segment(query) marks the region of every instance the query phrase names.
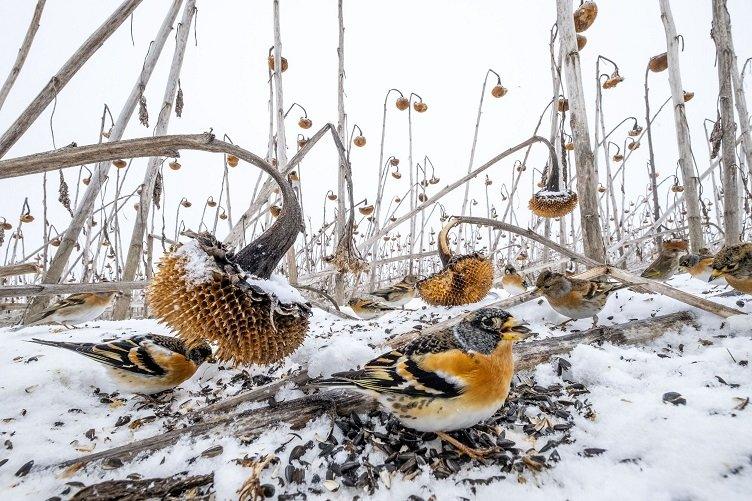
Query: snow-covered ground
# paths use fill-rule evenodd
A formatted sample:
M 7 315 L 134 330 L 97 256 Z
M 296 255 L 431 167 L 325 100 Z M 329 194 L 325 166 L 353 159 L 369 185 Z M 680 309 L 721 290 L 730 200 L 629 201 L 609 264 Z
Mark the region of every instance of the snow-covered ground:
M 242 392 L 307 366 L 311 375 L 327 374 L 362 364 L 383 350 L 379 344 L 388 336 L 459 313 L 468 308 L 428 308 L 418 299 L 407 307 L 416 310 L 388 314 L 375 322 L 344 321 L 316 310 L 307 342 L 283 364 L 245 369 L 224 368 L 209 363 L 201 367 L 195 377 L 156 403 L 136 395 L 120 394 L 97 364 L 73 353 L 24 342 L 33 337 L 59 340 L 94 341 L 147 332 L 168 333 L 153 320 L 93 323 L 72 331 L 40 326 L 16 331 L 0 329 L 0 488 L 3 499 L 70 498 L 82 484 L 90 485 L 108 479 L 163 477 L 186 471 L 196 475 L 213 471 L 217 499 L 234 499 L 251 470 L 233 460 L 273 453 L 285 442 L 290 442 L 277 454 L 281 461 L 262 471 L 261 482 L 275 485 L 276 495 L 301 491 L 310 499 L 341 498 L 407 499 L 411 495 L 439 499 L 476 498 L 483 499 L 748 499 L 752 490 L 752 405 L 745 406 L 752 393 L 752 328 L 745 318 L 723 323 L 721 319 L 697 310 L 702 329 L 671 333 L 644 347 L 579 345 L 567 358 L 572 367 L 561 379 L 555 361 L 538 367 L 534 374 L 522 374 L 522 382 L 531 377 L 541 386 L 582 383 L 590 393 L 578 396 L 589 403 L 594 414 L 572 412 L 571 441 L 556 446 L 560 460 L 537 472 L 527 468 L 518 474 L 503 473 L 494 461 L 463 463 L 459 471 L 441 480 L 426 466 L 406 480 L 398 471 L 377 480 L 378 487 L 372 494 L 336 481 L 326 483 L 327 465 L 314 447 L 292 462 L 304 468 L 305 484 L 298 485 L 283 481 L 292 448 L 343 433 L 326 415 L 293 432 L 285 424 L 267 431 L 251 443 L 242 443 L 231 437 L 212 436 L 173 447 L 108 470 L 96 464 L 64 478 L 59 471 L 42 467 L 152 436 L 183 425 L 180 416 L 216 400 Z M 612 297 L 600 318 L 604 325 L 687 309 L 680 303 L 660 296 L 638 294 L 624 290 Z M 562 334 L 552 326 L 564 319 L 542 302 L 536 301 L 510 309 L 516 316 L 529 322 L 540 337 Z M 507 435 L 520 450 L 539 449 L 557 433 L 536 439 L 509 425 Z M 724 291 L 680 275 L 671 284 L 694 293 L 711 295 Z M 716 300 L 752 313 L 752 305 L 737 304 L 743 295 Z M 677 392 L 687 401 L 683 406 L 663 402 L 667 392 Z M 275 398 L 281 400 L 298 397 L 301 391 L 286 387 Z M 368 461 L 375 466 L 384 456 L 370 449 Z M 200 453 L 221 444 L 220 454 L 206 458 Z M 35 462 L 27 476 L 15 475 L 29 460 Z M 587 329 L 591 322 L 582 319 L 567 329 Z M 430 440 L 427 446 L 440 449 L 439 440 Z M 498 290 L 486 303 L 506 294 Z M 494 477 L 489 483 L 474 481 Z

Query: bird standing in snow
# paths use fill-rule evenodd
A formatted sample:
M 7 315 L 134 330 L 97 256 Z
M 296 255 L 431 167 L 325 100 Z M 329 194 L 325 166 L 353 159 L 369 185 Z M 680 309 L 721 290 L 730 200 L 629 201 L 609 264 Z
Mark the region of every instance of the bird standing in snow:
M 560 325 L 562 326 L 571 321 L 586 318 L 593 318 L 593 326 L 597 325 L 597 315 L 604 307 L 610 294 L 619 289 L 626 287 L 626 285 L 592 280 L 583 280 L 568 277 L 560 273 L 547 270 L 538 275 L 536 286 L 546 298 L 553 309 L 562 315 L 571 318 Z
M 381 316 L 390 311 L 394 311 L 398 309 L 378 301 L 365 298 L 352 298 L 347 302 L 355 314 L 355 315 L 362 319 L 367 320 L 373 319 Z
M 512 264 L 507 264 L 504 269 L 504 275 L 502 278 L 502 286 L 506 292 L 507 292 L 511 295 L 516 295 L 521 294 L 527 291 L 528 284 L 524 277 L 519 274 Z
M 189 349 L 181 339 L 172 337 L 152 334 L 134 336 L 130 338 L 102 343 L 81 343 L 50 341 L 34 338 L 29 342 L 70 350 L 107 366 L 110 377 L 124 389 L 133 393 L 152 394 L 172 389 L 193 376 L 199 366 L 212 355 L 211 347 L 205 342 Z
M 472 457 L 481 457 L 490 451 L 479 451 L 468 447 L 444 432 L 470 427 L 492 416 L 505 403 L 514 371 L 512 343 L 527 336 L 531 331 L 506 311 L 495 308 L 483 308 L 469 314 L 458 324 L 438 332 L 424 335 L 407 344 L 404 348 L 386 353 L 369 362 L 360 370 L 339 373 L 317 383 L 323 386 L 342 387 L 361 391 L 376 397 L 382 406 L 400 420 L 407 427 L 426 432 L 436 432 L 441 438 Z
M 403 307 L 416 296 L 416 285 L 418 278 L 412 275 L 408 275 L 400 281 L 388 287 L 369 293 L 369 295 L 379 298 L 380 302 L 393 307 Z
M 642 272 L 641 277 L 662 281 L 667 281 L 676 274 L 679 269 L 679 263 L 680 255 L 687 250 L 687 242 L 682 240 L 668 240 L 663 243 L 661 250 L 657 258 Z
M 752 243 L 742 243 L 725 247 L 718 252 L 712 263 L 712 270 L 709 281 L 722 277 L 725 278 L 728 284 L 735 289 L 743 293 L 752 294 Z
M 39 314 L 29 319 L 24 325 L 27 326 L 50 323 L 57 323 L 67 327 L 93 320 L 99 317 L 111 303 L 114 298 L 121 293 L 114 291 L 100 292 L 79 293 L 73 294 L 55 303 Z
M 708 282 L 713 271 L 712 264 L 714 257 L 707 249 L 703 248 L 697 254 L 692 253 L 682 256 L 679 261 L 679 272 L 689 273 L 694 278 L 706 282 Z

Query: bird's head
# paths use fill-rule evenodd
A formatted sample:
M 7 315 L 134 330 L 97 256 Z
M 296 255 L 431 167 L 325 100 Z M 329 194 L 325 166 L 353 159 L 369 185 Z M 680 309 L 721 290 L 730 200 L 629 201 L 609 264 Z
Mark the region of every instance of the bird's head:
M 360 306 L 361 301 L 362 302 L 360 298 L 352 298 L 348 300 L 348 306 L 350 306 L 352 308 Z
M 460 342 L 469 350 L 486 354 L 493 352 L 501 341 L 515 342 L 529 336 L 531 331 L 520 321 L 506 311 L 496 308 L 483 308 L 471 313 L 460 322 L 455 329 L 455 333 Z
M 701 259 L 700 255 L 696 254 L 687 254 L 680 257 L 679 264 L 679 271 L 683 273 L 687 272 L 688 268 L 694 267 L 699 263 Z
M 725 247 L 718 252 L 711 265 L 713 270 L 709 279 L 711 281 L 727 274 L 733 276 L 740 274 L 748 274 L 752 273 L 752 243 L 744 243 Z
M 553 272 L 546 270 L 539 275 L 536 281 L 536 286 L 544 295 L 557 296 L 568 294 L 572 288 L 572 284 L 568 278 L 562 274 L 557 272 Z
M 513 275 L 517 273 L 515 268 L 511 264 L 507 264 L 504 268 L 504 274 L 507 275 Z
M 420 279 L 418 276 L 410 274 L 405 277 L 402 281 L 406 284 L 411 286 L 415 286 Z
M 209 344 L 204 342 L 189 349 L 186 355 L 188 359 L 192 361 L 198 366 L 199 366 L 212 356 L 212 350 Z

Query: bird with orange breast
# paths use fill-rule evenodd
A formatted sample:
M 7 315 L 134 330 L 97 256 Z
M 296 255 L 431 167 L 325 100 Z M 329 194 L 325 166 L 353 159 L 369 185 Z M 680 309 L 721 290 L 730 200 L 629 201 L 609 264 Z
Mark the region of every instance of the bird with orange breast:
M 519 274 L 512 264 L 507 264 L 504 269 L 504 274 L 502 278 L 502 286 L 506 292 L 507 292 L 511 295 L 517 295 L 526 292 L 529 285 L 523 276 Z
M 386 411 L 398 418 L 404 426 L 425 432 L 436 432 L 441 438 L 461 451 L 475 458 L 482 457 L 489 452 L 470 448 L 450 436 L 446 432 L 470 427 L 492 416 L 505 403 L 514 371 L 512 348 L 514 342 L 528 336 L 531 331 L 506 311 L 496 308 L 483 308 L 469 314 L 458 324 L 440 331 L 418 337 L 401 348 L 384 354 L 367 363 L 362 369 L 334 374 L 331 378 L 317 381 L 318 385 L 352 389 L 374 396 Z
M 679 272 L 689 274 L 694 278 L 704 282 L 708 282 L 713 271 L 712 266 L 714 255 L 710 253 L 708 249 L 704 248 L 701 248 L 698 253 L 691 253 L 680 257 L 679 264 Z
M 547 270 L 538 275 L 536 286 L 547 300 L 549 304 L 554 310 L 570 319 L 562 323 L 562 326 L 574 320 L 588 318 L 593 318 L 593 326 L 597 325 L 598 320 L 597 315 L 605 306 L 609 296 L 612 292 L 628 286 L 623 284 L 593 280 L 585 280 L 568 277 L 560 273 Z
M 105 292 L 98 292 L 78 293 L 70 295 L 59 301 L 54 303 L 42 312 L 32 317 L 25 322 L 24 326 L 28 326 L 52 323 L 57 323 L 62 325 L 67 328 L 72 325 L 84 323 L 98 318 L 107 308 L 115 297 L 121 293 L 114 291 L 109 291 Z
M 172 389 L 192 377 L 196 371 L 212 354 L 211 347 L 205 342 L 190 348 L 180 338 L 151 334 L 134 336 L 130 338 L 101 343 L 79 343 L 33 339 L 29 342 L 70 350 L 105 365 L 110 376 L 118 386 L 132 393 L 153 394 Z

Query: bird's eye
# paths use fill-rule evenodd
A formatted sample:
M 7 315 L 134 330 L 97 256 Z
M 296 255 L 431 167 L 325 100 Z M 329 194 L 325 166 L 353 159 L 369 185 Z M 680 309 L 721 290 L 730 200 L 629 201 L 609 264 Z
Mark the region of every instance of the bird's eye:
M 486 318 L 482 320 L 482 325 L 489 328 L 494 326 L 494 320 L 491 318 Z

